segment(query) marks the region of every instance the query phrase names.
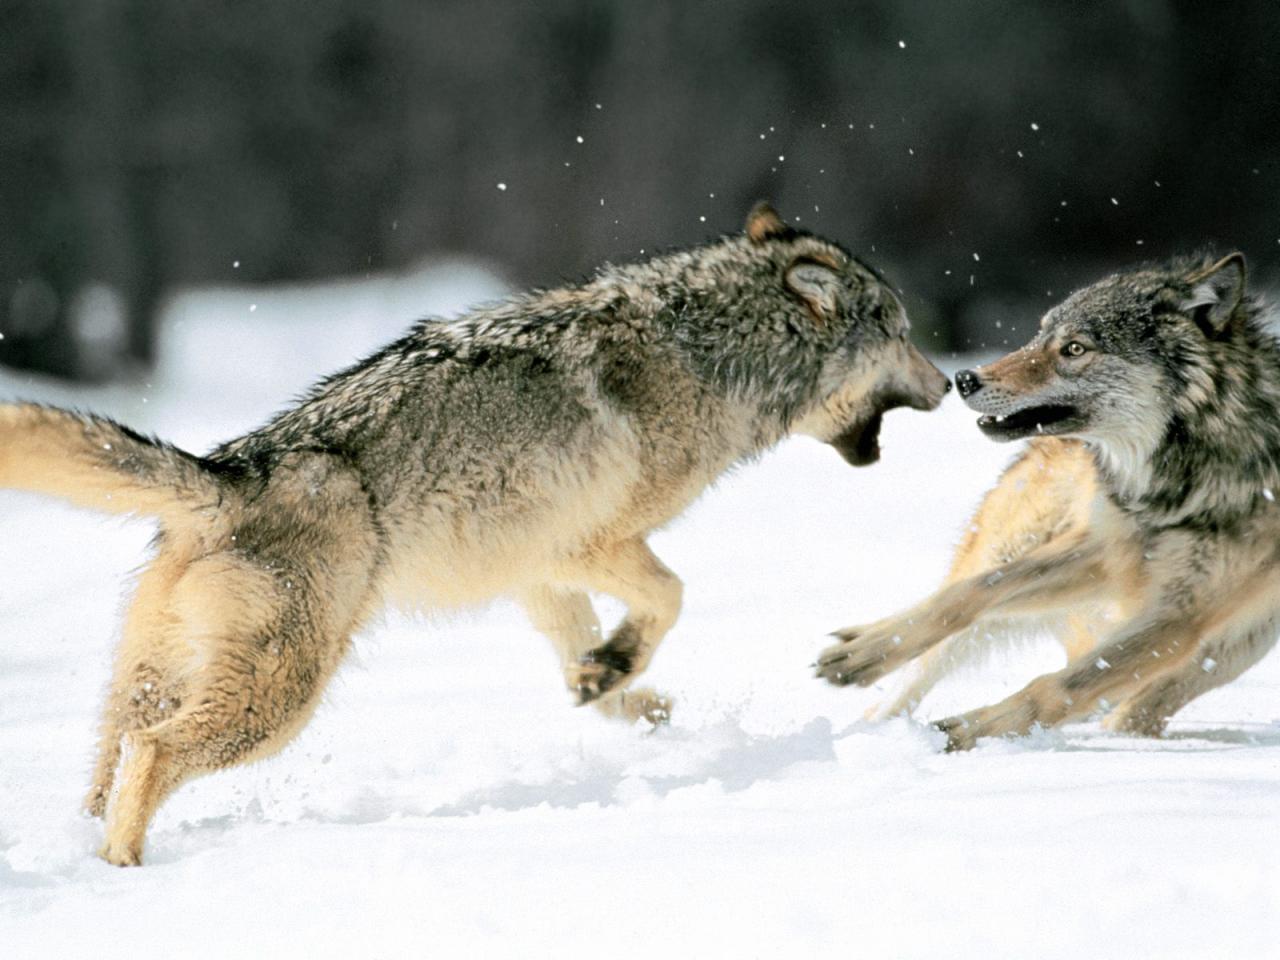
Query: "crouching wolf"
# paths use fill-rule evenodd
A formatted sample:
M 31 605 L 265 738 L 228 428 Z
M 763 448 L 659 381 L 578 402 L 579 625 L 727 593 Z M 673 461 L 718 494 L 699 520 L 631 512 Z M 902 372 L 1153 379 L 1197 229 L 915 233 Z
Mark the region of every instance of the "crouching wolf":
M 1031 343 L 992 364 L 955 376 L 960 395 L 982 415 L 977 426 L 999 441 L 1036 437 L 986 498 L 943 589 L 919 605 L 880 622 L 837 632 L 841 641 L 821 654 L 817 673 L 834 683 L 866 685 L 916 657 L 933 657 L 889 711 L 909 708 L 942 673 L 950 659 L 940 643 L 978 644 L 1024 617 L 1057 617 L 1071 657 L 1065 669 L 1039 678 L 1002 702 L 940 722 L 952 749 L 970 748 L 979 737 L 1027 733 L 1034 725 L 1050 726 L 1110 707 L 1109 728 L 1157 736 L 1173 714 L 1199 695 L 1238 676 L 1274 646 L 1280 629 L 1280 345 L 1264 328 L 1262 308 L 1245 290 L 1245 262 L 1238 252 L 1213 263 L 1187 261 L 1115 275 L 1075 294 L 1047 314 Z
M 746 233 L 638 264 L 604 268 L 582 285 L 528 294 L 449 322 L 423 321 L 397 342 L 318 385 L 291 410 L 200 458 L 103 419 L 31 405 L 0 406 L 0 486 L 53 493 L 88 507 L 159 518 L 156 555 L 142 575 L 126 621 L 108 699 L 88 809 L 107 820 L 103 857 L 114 864 L 139 864 L 147 825 L 165 796 L 194 776 L 279 750 L 305 724 L 355 632 L 387 601 L 442 608 L 513 594 L 557 647 L 570 691 L 612 715 L 663 721 L 670 704 L 653 691 L 623 693 L 677 619 L 682 584 L 645 545 L 646 534 L 675 517 L 720 474 L 796 432 L 828 441 L 855 466 L 876 461 L 882 414 L 893 407 L 935 408 L 951 384 L 909 343 L 903 306 L 884 282 L 838 245 L 787 227 L 772 209 L 761 205 L 748 218 Z M 621 623 L 604 639 L 587 591 L 614 595 L 627 607 Z

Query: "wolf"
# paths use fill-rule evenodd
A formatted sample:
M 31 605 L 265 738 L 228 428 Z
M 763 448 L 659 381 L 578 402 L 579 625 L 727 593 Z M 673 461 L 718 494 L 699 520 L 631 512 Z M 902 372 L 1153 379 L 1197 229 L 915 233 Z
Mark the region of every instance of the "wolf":
M 85 507 L 157 518 L 157 544 L 127 613 L 107 701 L 87 809 L 107 820 L 101 856 L 118 866 L 141 863 L 147 825 L 164 797 L 193 776 L 269 755 L 302 729 L 356 633 L 384 604 L 447 608 L 513 595 L 559 651 L 566 683 L 578 703 L 594 703 L 607 715 L 662 722 L 671 704 L 652 690 L 628 690 L 678 616 L 682 583 L 646 546 L 646 535 L 674 518 L 719 476 L 794 433 L 828 442 L 854 466 L 877 461 L 882 417 L 892 408 L 934 409 L 951 384 L 910 342 L 905 308 L 888 284 L 840 245 L 788 226 L 769 205 L 752 210 L 744 233 L 635 264 L 603 267 L 582 284 L 524 294 L 449 322 L 422 321 L 396 342 L 319 385 L 260 428 L 199 457 L 100 417 L 26 404 L 0 405 L 0 486 L 57 494 Z M 611 594 L 626 606 L 622 621 L 605 637 L 587 592 Z
M 1261 303 L 1247 291 L 1244 256 L 1235 253 L 1217 260 L 1195 257 L 1118 273 L 1072 295 L 1043 316 L 1039 332 L 1026 346 L 986 366 L 956 373 L 957 390 L 979 417 L 980 431 L 998 441 L 1034 438 L 984 503 L 945 586 L 911 609 L 868 626 L 845 628 L 818 660 L 817 675 L 833 683 L 866 685 L 962 633 L 969 643 L 1007 628 L 1011 618 L 1055 618 L 1074 654 L 1061 671 L 1045 675 L 999 703 L 940 721 L 951 750 L 969 749 L 981 737 L 1019 735 L 1106 710 L 1109 729 L 1158 737 L 1174 714 L 1194 698 L 1239 676 L 1274 646 L 1280 629 L 1280 349 Z M 942 671 L 935 665 L 920 672 L 915 687 L 887 709 L 905 709 Z

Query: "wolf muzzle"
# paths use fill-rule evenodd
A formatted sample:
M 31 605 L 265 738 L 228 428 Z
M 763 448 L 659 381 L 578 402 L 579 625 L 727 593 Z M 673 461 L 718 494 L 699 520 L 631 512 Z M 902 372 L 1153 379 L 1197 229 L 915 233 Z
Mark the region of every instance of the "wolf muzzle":
M 906 407 L 926 412 L 936 409 L 944 395 L 951 390 L 952 384 L 939 371 L 938 376 L 943 384 L 936 394 L 926 395 L 912 392 L 896 391 L 879 395 L 873 401 L 869 415 L 849 426 L 829 442 L 850 465 L 857 466 L 867 466 L 878 461 L 881 454 L 879 439 L 884 414 L 894 409 Z

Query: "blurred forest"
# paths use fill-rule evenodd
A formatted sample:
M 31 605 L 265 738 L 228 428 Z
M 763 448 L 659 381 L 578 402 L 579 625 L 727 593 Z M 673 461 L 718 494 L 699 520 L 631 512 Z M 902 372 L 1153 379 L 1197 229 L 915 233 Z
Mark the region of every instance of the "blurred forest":
M 154 357 L 158 306 L 180 286 L 301 280 L 398 268 L 444 253 L 484 257 L 518 285 L 551 284 L 613 261 L 735 230 L 752 201 L 769 197 L 789 219 L 845 242 L 901 285 L 924 344 L 939 349 L 994 348 L 1023 335 L 1049 301 L 1112 267 L 1205 244 L 1242 249 L 1265 277 L 1280 254 L 1280 9 L 1274 1 L 1128 0 L 1113 3 L 765 0 L 543 0 L 528 4 L 495 0 L 0 0 L 0 363 L 98 380 L 143 371 Z M 117 324 L 84 303 L 106 295 L 121 305 Z

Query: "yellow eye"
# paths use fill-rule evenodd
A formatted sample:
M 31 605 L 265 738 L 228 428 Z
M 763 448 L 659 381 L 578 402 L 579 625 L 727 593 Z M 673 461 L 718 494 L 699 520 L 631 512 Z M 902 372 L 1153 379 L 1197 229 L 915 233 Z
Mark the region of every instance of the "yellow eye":
M 1088 350 L 1083 344 L 1077 341 L 1071 341 L 1062 348 L 1063 355 L 1071 357 L 1078 357 L 1083 355 Z

